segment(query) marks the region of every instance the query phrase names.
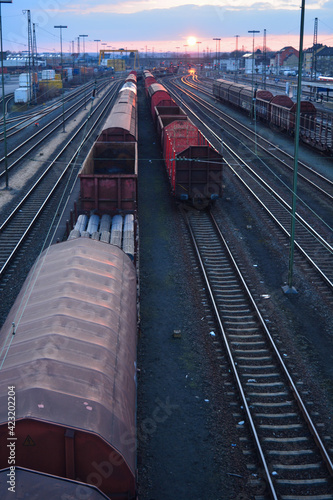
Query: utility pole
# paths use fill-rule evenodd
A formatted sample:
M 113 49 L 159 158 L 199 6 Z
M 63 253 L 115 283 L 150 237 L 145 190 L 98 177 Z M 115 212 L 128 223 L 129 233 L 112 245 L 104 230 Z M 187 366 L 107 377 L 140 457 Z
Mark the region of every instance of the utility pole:
M 63 62 L 62 43 L 62 29 L 66 29 L 67 27 L 68 26 L 58 25 L 53 27 L 59 29 L 60 29 L 60 38 L 61 58 L 61 72 L 62 92 L 62 106 L 63 128 L 63 132 L 65 132 L 65 128 L 64 111 L 64 87 L 63 68 Z
M 4 148 L 5 170 L 5 185 L 6 183 L 5 189 L 9 189 L 8 172 L 7 148 L 6 123 L 6 111 L 5 94 L 4 87 L 3 52 L 3 45 L 2 26 L 2 22 L 1 3 L 12 3 L 5 0 L 0 0 L 0 33 L 1 47 L 0 45 L 1 53 L 1 66 L 2 88 L 2 94 L 3 116 L 3 124 L 4 144 Z
M 36 33 L 35 28 L 36 24 L 34 22 L 33 25 L 33 32 L 32 51 L 32 61 L 33 73 L 37 73 L 38 65 L 37 43 L 36 40 Z M 37 104 L 37 98 L 36 81 L 33 81 L 33 89 L 35 104 Z
M 28 86 L 29 91 L 28 92 L 28 103 L 31 99 L 32 95 L 31 83 L 32 84 L 31 66 L 31 62 L 32 42 L 31 23 L 31 19 L 30 10 L 22 10 L 23 14 L 27 13 L 28 27 L 28 77 L 29 81 Z
M 318 18 L 315 18 L 314 27 L 313 47 L 312 50 L 312 61 L 311 76 L 311 80 L 312 80 L 316 81 L 317 67 L 317 49 L 318 23 Z
M 219 66 L 218 61 L 218 55 L 220 55 L 220 44 L 221 38 L 214 38 L 212 39 L 216 41 L 216 67 L 218 67 Z M 219 53 L 218 50 L 218 43 L 219 45 Z

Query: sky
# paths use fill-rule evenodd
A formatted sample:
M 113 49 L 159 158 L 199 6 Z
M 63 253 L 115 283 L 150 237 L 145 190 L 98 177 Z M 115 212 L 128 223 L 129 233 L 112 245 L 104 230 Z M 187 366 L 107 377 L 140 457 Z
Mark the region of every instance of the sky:
M 1 3 L 3 49 L 12 51 L 27 50 L 27 10 L 30 10 L 31 22 L 35 24 L 36 39 L 38 52 L 51 51 L 60 52 L 60 30 L 53 27 L 57 25 L 68 26 L 62 30 L 62 45 L 64 53 L 70 53 L 74 42 L 74 51 L 77 52 L 77 38 L 83 34 L 88 36 L 80 39 L 82 53 L 84 40 L 85 52 L 95 52 L 99 49 L 135 49 L 148 54 L 198 52 L 215 51 L 220 48 L 221 52 L 230 52 L 236 49 L 252 52 L 253 35 L 255 48 L 263 46 L 264 29 L 266 32 L 266 49 L 277 50 L 290 45 L 298 50 L 302 0 L 271 0 L 263 1 L 241 0 L 13 0 L 12 3 Z M 318 17 L 318 43 L 333 47 L 333 0 L 305 0 L 304 49 L 313 45 L 314 20 Z M 189 46 L 188 37 L 195 37 L 193 46 Z M 260 31 L 254 35 L 248 32 L 253 30 Z M 219 43 L 212 38 L 222 38 Z

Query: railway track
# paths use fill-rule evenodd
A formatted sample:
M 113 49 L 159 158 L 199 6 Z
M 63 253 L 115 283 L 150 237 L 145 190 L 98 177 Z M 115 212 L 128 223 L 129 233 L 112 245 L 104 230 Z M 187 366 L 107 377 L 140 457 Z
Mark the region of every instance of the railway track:
M 292 174 L 294 167 L 294 157 L 283 149 L 278 147 L 276 143 L 276 138 L 273 142 L 260 135 L 257 131 L 247 126 L 239 121 L 224 113 L 206 100 L 198 97 L 198 95 L 190 91 L 188 94 L 194 102 L 203 107 L 212 116 L 214 120 L 218 120 L 218 127 L 220 128 L 222 124 L 228 128 L 224 131 L 232 137 L 236 132 L 238 140 L 243 141 L 238 146 L 243 147 L 250 143 L 250 147 L 247 147 L 247 154 L 251 154 L 251 158 L 258 158 L 258 154 L 262 153 L 261 166 L 267 166 L 266 163 L 269 158 L 277 161 L 284 171 L 288 171 Z M 311 166 L 299 160 L 298 165 L 299 170 L 298 175 L 300 183 L 304 182 L 311 186 L 316 193 L 317 191 L 317 196 L 326 199 L 331 204 L 333 200 L 333 182 L 329 179 L 318 172 Z M 204 90 L 186 79 L 186 84 L 194 89 L 204 93 L 207 97 L 212 98 L 212 93 Z M 177 89 L 184 89 L 177 84 Z
M 48 139 L 50 140 L 56 131 L 57 132 L 62 126 L 62 120 L 59 121 L 59 114 L 48 121 L 45 125 L 40 127 L 33 133 L 28 135 L 26 139 L 22 138 L 17 146 L 12 147 L 7 154 L 7 163 L 9 162 L 7 169 L 7 174 L 16 167 L 21 164 L 21 161 L 40 146 Z M 67 109 L 65 113 L 65 123 L 67 123 L 75 118 L 79 110 L 86 109 L 86 97 L 81 95 L 81 98 Z M 3 165 L 0 175 L 0 181 L 7 175 Z M 0 163 L 4 164 L 5 157 L 0 157 Z M 88 117 L 89 109 L 87 108 L 86 113 Z M 49 112 L 53 112 L 52 107 Z M 59 108 L 62 107 L 60 103 Z
M 18 252 L 43 212 L 52 199 L 56 191 L 61 189 L 65 190 L 66 186 L 66 182 L 70 176 L 72 184 L 74 183 L 80 164 L 76 165 L 75 161 L 83 145 L 91 135 L 96 126 L 105 112 L 109 109 L 109 105 L 112 98 L 116 93 L 116 88 L 113 87 L 110 95 L 108 94 L 102 99 L 97 107 L 93 111 L 89 117 L 84 120 L 74 134 L 70 135 L 65 144 L 58 153 L 47 165 L 43 172 L 32 186 L 7 217 L 0 227 L 0 280 L 6 280 L 5 275 Z M 70 151 L 70 159 L 68 160 L 68 151 Z M 75 169 L 72 173 L 72 168 Z M 77 141 L 74 148 L 75 141 Z
M 225 143 L 223 143 L 223 147 L 225 163 L 233 173 L 234 177 L 238 179 L 255 200 L 264 209 L 270 220 L 272 220 L 289 240 L 290 236 L 291 212 L 291 207 L 286 199 L 286 194 L 282 197 L 277 191 L 274 185 L 274 179 L 269 183 L 264 179 L 259 167 L 249 163 L 241 158 L 239 154 Z M 333 272 L 332 259 L 333 249 L 330 241 L 332 234 L 332 229 L 328 224 L 321 220 L 317 220 L 311 210 L 307 210 L 306 215 L 298 213 L 296 215 L 296 225 L 297 223 L 295 245 L 301 255 L 301 260 L 306 260 L 315 271 L 328 288 L 330 297 L 333 289 Z M 221 143 L 221 139 L 215 131 L 218 126 L 216 122 L 214 129 L 210 128 L 207 123 L 191 110 L 184 101 L 182 102 L 201 124 L 203 124 L 217 146 Z M 316 229 L 313 227 L 313 223 L 307 222 L 308 219 L 315 219 Z
M 57 110 L 61 111 L 63 103 L 66 104 L 76 99 L 84 92 L 89 92 L 93 88 L 94 84 L 91 82 L 82 87 L 64 95 L 64 99 L 60 99 L 38 109 L 18 116 L 14 116 L 6 119 L 6 138 L 8 139 L 13 136 L 15 136 L 37 120 L 40 120 Z M 0 121 L 0 126 L 2 130 L 0 132 L 0 141 L 4 141 L 3 121 L 3 117 Z
M 193 212 L 186 216 L 187 225 L 216 319 L 220 336 L 225 347 L 244 410 L 247 422 L 250 428 L 263 472 L 265 487 L 261 486 L 256 499 L 305 500 L 326 500 L 333 499 L 333 467 L 329 452 L 326 448 L 287 368 L 284 359 L 284 355 L 280 353 L 255 302 L 231 252 L 212 214 L 207 212 Z

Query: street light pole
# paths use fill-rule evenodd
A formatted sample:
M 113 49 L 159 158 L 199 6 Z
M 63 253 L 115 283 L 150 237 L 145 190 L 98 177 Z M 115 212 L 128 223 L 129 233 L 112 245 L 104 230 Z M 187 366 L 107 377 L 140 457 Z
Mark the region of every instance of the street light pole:
M 99 62 L 98 46 L 98 42 L 102 42 L 100 41 L 102 40 L 98 39 L 93 41 L 97 42 L 97 61 Z
M 198 66 L 200 62 L 199 45 L 200 43 L 201 45 L 201 41 L 197 41 L 196 43 L 198 44 Z
M 253 42 L 252 59 L 252 91 L 253 93 L 253 89 L 254 71 L 254 41 L 255 33 L 260 33 L 260 31 L 256 30 L 251 30 L 247 32 L 253 34 Z
M 6 125 L 6 106 L 5 101 L 4 82 L 3 59 L 3 47 L 2 26 L 1 3 L 12 3 L 12 0 L 0 0 L 0 24 L 1 54 L 1 66 L 2 88 L 2 92 L 3 114 L 3 129 L 4 137 L 5 171 L 5 181 L 6 185 L 5 188 L 9 190 L 8 172 L 7 149 Z
M 298 73 L 297 99 L 296 108 L 295 125 L 294 148 L 294 164 L 293 183 L 292 200 L 291 223 L 289 257 L 288 284 L 282 287 L 285 294 L 294 294 L 298 292 L 293 285 L 293 269 L 294 257 L 295 235 L 295 224 L 296 204 L 297 184 L 298 162 L 299 139 L 300 123 L 301 93 L 303 53 L 304 18 L 305 14 L 305 0 L 302 0 L 301 11 L 300 31 L 299 50 Z
M 236 53 L 235 58 L 236 62 L 235 75 L 235 82 L 238 82 L 238 39 L 240 35 L 235 35 L 236 41 Z
M 60 37 L 61 57 L 61 72 L 62 92 L 62 106 L 63 128 L 63 132 L 65 132 L 65 128 L 64 111 L 64 92 L 63 65 L 62 45 L 62 29 L 66 29 L 67 27 L 68 26 L 58 25 L 53 27 L 59 29 L 60 29 Z
M 83 83 L 85 86 L 85 73 L 86 69 L 85 64 L 86 64 L 85 53 L 85 37 L 88 37 L 88 35 L 85 34 L 81 35 L 78 36 L 83 38 L 83 46 L 84 64 Z M 84 89 L 85 103 L 85 108 L 83 109 L 86 109 L 86 92 Z

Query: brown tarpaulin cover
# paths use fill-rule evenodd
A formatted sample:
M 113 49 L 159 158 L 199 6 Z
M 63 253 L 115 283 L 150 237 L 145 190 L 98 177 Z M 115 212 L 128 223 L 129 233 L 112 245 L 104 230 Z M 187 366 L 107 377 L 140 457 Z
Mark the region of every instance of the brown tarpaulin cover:
M 36 266 L 30 273 L 1 331 L 0 340 L 0 366 L 3 362 L 0 374 L 0 424 L 7 424 L 7 410 L 8 386 L 15 386 L 16 396 L 16 420 L 28 418 L 71 428 L 98 435 L 123 456 L 131 471 L 135 475 L 135 450 L 126 433 L 135 436 L 136 377 L 136 271 L 130 259 L 117 247 L 88 239 L 81 238 L 52 246 L 42 254 Z M 16 334 L 12 335 L 12 321 L 16 326 Z

